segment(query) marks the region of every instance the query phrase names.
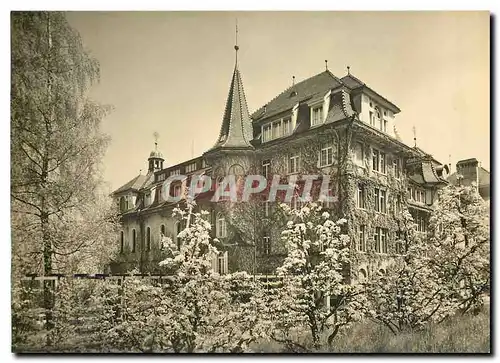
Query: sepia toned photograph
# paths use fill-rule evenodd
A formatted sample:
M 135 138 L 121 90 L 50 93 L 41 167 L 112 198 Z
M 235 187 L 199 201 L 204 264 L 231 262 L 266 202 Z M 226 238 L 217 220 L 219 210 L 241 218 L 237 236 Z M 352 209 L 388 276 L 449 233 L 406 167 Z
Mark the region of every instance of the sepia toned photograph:
M 490 259 L 490 98 L 491 14 L 487 11 L 14 11 L 10 12 L 10 110 L 11 352 L 18 353 L 215 353 L 244 354 L 295 353 L 370 354 L 399 353 L 491 354 Z

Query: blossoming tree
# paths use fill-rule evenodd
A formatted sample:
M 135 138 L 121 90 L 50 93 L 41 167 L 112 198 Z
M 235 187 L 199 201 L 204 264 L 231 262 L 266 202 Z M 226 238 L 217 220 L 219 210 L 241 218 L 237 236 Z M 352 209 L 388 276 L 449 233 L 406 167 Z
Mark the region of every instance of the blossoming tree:
M 281 287 L 277 288 L 272 296 L 269 311 L 274 330 L 272 334 L 273 339 L 284 344 L 287 348 L 295 350 L 308 350 L 297 338 L 301 329 L 309 332 L 315 350 L 320 348 L 322 334 L 326 335 L 330 347 L 339 331 L 361 316 L 363 301 L 359 285 L 349 283 L 345 273 L 350 261 L 350 238 L 341 232 L 341 228 L 346 222 L 345 218 L 334 222 L 328 212 L 323 212 L 320 206 L 312 203 L 298 210 L 292 209 L 284 203 L 282 207 L 291 218 L 281 236 L 287 244 L 288 254 L 277 273 L 282 279 Z

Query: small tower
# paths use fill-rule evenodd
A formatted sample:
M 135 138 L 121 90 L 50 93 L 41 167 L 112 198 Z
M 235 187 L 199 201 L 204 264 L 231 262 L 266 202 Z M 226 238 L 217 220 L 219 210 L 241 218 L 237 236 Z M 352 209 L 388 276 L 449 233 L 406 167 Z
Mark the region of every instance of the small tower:
M 158 149 L 158 140 L 159 136 L 158 132 L 154 132 L 155 142 L 155 148 L 150 154 L 148 161 L 149 166 L 148 167 L 148 173 L 154 172 L 163 169 L 163 165 L 164 159 L 162 154 Z

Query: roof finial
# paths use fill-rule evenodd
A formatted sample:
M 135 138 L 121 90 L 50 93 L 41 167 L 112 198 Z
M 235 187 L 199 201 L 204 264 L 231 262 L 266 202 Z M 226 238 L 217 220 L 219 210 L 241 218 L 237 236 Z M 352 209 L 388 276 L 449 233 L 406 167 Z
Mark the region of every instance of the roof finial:
M 295 82 L 295 76 L 292 76 L 292 86 L 294 86 Z
M 239 48 L 238 43 L 238 22 L 236 18 L 235 35 L 235 44 L 234 48 L 236 52 L 236 64 L 237 66 L 238 56 L 238 52 Z
M 327 72 L 328 70 L 328 60 L 325 60 L 325 66 Z
M 350 66 L 347 66 L 347 72 L 349 76 L 350 74 Z
M 156 130 L 153 134 L 153 135 L 155 139 L 155 152 L 157 149 L 159 136 L 160 136 L 158 132 Z
M 418 146 L 417 145 L 416 131 L 416 127 L 414 125 L 413 127 L 414 143 L 414 147 Z

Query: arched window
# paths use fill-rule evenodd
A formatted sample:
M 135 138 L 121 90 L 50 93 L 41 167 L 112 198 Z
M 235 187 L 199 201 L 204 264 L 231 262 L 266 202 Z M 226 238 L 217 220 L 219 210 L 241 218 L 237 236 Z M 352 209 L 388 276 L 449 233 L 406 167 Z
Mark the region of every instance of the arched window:
M 225 238 L 227 235 L 226 221 L 224 215 L 221 213 L 220 212 L 217 216 L 216 227 L 216 234 L 217 238 Z
M 175 226 L 176 234 L 176 242 L 178 250 L 180 250 L 181 244 L 181 238 L 178 237 L 182 230 L 182 225 L 180 221 L 177 221 Z
M 124 251 L 124 232 L 122 231 L 120 231 L 120 253 L 123 253 Z
M 365 270 L 364 269 L 360 269 L 359 272 L 359 277 L 358 275 L 359 282 L 363 282 L 366 281 L 367 277 L 367 274 Z
M 132 231 L 132 251 L 133 253 L 136 252 L 136 231 L 134 228 Z
M 120 199 L 119 206 L 120 204 L 120 211 L 122 212 L 126 211 L 127 206 L 126 203 L 125 197 L 122 196 Z
M 146 230 L 146 250 L 149 251 L 151 250 L 151 232 L 150 227 L 147 227 Z

